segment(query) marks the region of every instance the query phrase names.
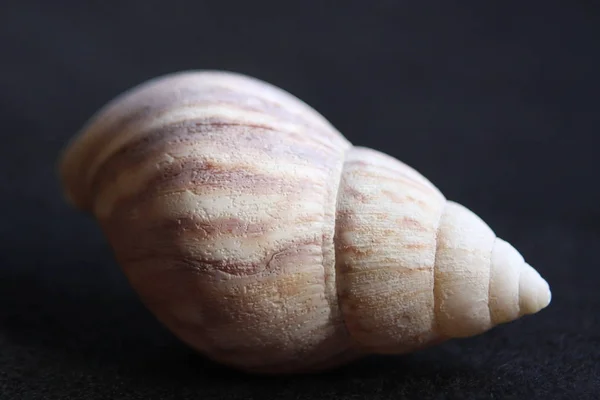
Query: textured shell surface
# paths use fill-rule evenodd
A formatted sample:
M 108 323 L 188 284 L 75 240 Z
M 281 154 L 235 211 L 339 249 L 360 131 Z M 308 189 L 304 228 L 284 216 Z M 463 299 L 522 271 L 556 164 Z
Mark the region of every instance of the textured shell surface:
M 501 239 L 472 211 L 447 199 L 430 181 L 408 165 L 379 151 L 353 145 L 317 111 L 284 90 L 246 75 L 221 71 L 184 71 L 149 80 L 118 96 L 97 112 L 69 144 L 61 159 L 60 172 L 68 201 L 96 218 L 126 276 L 148 309 L 181 340 L 214 360 L 247 371 L 270 373 L 313 371 L 335 366 L 369 353 L 398 354 L 413 351 L 448 339 L 472 336 L 548 306 L 551 294 L 547 283 L 508 242 Z

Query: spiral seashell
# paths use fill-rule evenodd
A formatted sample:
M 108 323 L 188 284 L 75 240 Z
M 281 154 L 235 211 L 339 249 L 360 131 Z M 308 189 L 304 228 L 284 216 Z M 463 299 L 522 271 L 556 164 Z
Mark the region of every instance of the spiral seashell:
M 472 211 L 449 200 L 418 171 L 377 150 L 354 146 L 321 115 L 293 95 L 265 82 L 236 73 L 216 71 L 185 71 L 150 80 L 117 97 L 98 112 L 68 146 L 59 164 L 66 196 L 74 206 L 95 216 L 131 285 L 151 312 L 182 341 L 218 362 L 247 371 L 269 373 L 316 371 L 336 366 L 367 354 L 402 354 L 448 340 L 473 336 L 548 306 L 551 296 L 548 284 L 509 243 L 501 239 Z

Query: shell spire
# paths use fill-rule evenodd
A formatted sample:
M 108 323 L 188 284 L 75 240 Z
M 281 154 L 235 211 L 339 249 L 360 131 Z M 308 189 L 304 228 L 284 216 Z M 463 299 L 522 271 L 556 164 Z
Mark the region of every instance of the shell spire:
M 98 111 L 66 149 L 59 168 L 68 201 L 96 217 L 126 275 L 146 306 L 181 340 L 216 361 L 249 371 L 268 373 L 313 371 L 341 364 L 368 353 L 405 353 L 453 338 L 473 336 L 498 325 L 541 310 L 550 303 L 550 287 L 510 244 L 499 238 L 479 217 L 463 206 L 448 200 L 434 185 L 414 169 L 380 151 L 354 146 L 314 109 L 287 92 L 265 82 L 239 74 L 216 71 L 187 71 L 157 78 L 129 90 Z
M 435 186 L 412 168 L 389 156 L 371 149 L 355 147 L 349 152 L 344 168 L 338 203 L 338 289 L 345 318 L 353 337 L 363 345 L 380 352 L 402 352 L 450 338 L 467 337 L 482 333 L 498 324 L 511 321 L 525 314 L 535 313 L 550 304 L 550 293 L 548 285 L 511 245 L 496 236 L 488 225 L 464 206 L 445 199 Z M 379 284 L 362 285 L 366 281 Z

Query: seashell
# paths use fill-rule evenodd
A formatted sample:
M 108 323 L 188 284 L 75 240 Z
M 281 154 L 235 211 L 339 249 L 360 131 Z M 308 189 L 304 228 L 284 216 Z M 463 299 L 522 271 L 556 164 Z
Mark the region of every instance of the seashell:
M 286 373 L 319 371 L 337 366 L 368 354 L 403 354 L 452 339 L 473 336 L 546 307 L 552 299 L 548 284 L 509 243 L 497 237 L 490 227 L 469 209 L 448 199 L 427 179 L 405 163 L 376 150 L 354 146 L 319 113 L 288 92 L 260 80 L 236 73 L 217 71 L 185 71 L 152 79 L 118 96 L 96 113 L 67 147 L 59 164 L 66 197 L 73 205 L 95 217 L 126 276 L 146 307 L 183 342 L 215 361 L 242 370 L 257 373 Z

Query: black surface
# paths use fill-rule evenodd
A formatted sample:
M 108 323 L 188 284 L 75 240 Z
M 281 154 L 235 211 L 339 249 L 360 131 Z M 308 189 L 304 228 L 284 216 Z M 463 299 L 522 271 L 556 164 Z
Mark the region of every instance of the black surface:
M 600 399 L 600 271 L 597 253 L 600 246 L 599 127 L 599 54 L 600 21 L 597 3 L 589 1 L 553 2 L 431 2 L 360 1 L 287 4 L 283 2 L 36 1 L 3 2 L 0 11 L 0 106 L 2 133 L 0 156 L 2 200 L 0 214 L 0 399 L 338 399 L 430 399 Z M 95 110 L 119 92 L 156 75 L 192 68 L 229 69 L 258 77 L 287 89 L 318 109 L 356 144 L 381 149 L 417 168 L 449 197 L 475 210 L 498 234 L 513 243 L 552 285 L 553 302 L 545 311 L 471 339 L 456 341 L 405 357 L 375 357 L 325 375 L 277 378 L 249 377 L 209 363 L 180 344 L 140 305 L 118 268 L 107 245 L 93 221 L 69 208 L 63 201 L 55 172 L 56 157 L 67 140 Z

